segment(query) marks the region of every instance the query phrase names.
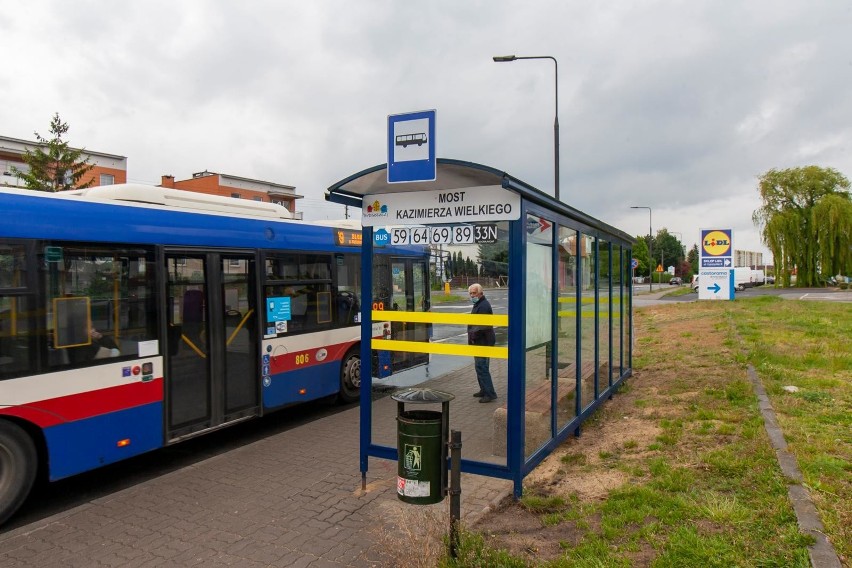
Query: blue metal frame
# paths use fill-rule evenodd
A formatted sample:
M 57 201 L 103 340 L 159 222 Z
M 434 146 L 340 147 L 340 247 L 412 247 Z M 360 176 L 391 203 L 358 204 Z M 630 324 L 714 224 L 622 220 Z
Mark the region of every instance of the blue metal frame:
M 364 338 L 372 338 L 372 313 L 368 306 L 362 301 L 360 354 L 361 360 L 360 419 L 360 466 L 363 480 L 365 479 L 368 468 L 368 457 L 371 447 L 371 431 L 372 425 L 371 396 L 372 392 L 371 351 L 370 341 L 364 341 Z M 361 283 L 361 299 L 372 299 L 373 278 L 372 271 L 373 249 L 373 227 L 362 227 Z M 396 459 L 396 450 L 392 459 Z
M 527 238 L 525 227 L 527 212 L 527 204 L 522 200 L 520 220 L 512 223 L 510 229 L 509 258 L 516 260 L 509 263 L 509 304 L 513 310 L 509 328 L 509 345 L 507 421 L 507 464 L 512 476 L 514 496 L 520 497 L 522 490 L 522 481 L 526 473 L 522 465 L 524 461 L 525 419 L 524 421 L 525 381 L 511 379 L 525 376 L 525 361 L 526 327 L 523 323 L 526 319 L 526 281 L 525 277 Z M 522 325 L 510 325 L 513 319 Z M 521 285 L 515 286 L 516 281 Z

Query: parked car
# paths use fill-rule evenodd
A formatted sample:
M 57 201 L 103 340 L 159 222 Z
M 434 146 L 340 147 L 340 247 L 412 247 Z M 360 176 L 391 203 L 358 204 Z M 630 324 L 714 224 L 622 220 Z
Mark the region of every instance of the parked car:
M 699 287 L 699 277 L 696 275 L 694 275 L 691 284 L 691 286 L 694 292 L 697 292 Z
M 669 285 L 677 285 L 679 286 L 683 284 L 682 278 L 678 277 L 672 277 L 669 281 Z

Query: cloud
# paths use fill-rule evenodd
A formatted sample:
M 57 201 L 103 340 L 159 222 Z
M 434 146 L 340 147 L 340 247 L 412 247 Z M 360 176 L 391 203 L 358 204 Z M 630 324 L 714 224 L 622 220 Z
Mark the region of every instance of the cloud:
M 749 247 L 762 248 L 749 216 L 757 204 L 756 178 L 768 169 L 818 164 L 852 175 L 851 130 L 844 117 L 852 116 L 852 54 L 847 47 L 851 4 L 759 1 L 744 3 L 662 0 L 639 3 L 524 2 L 513 0 L 458 2 L 284 2 L 267 0 L 243 4 L 207 1 L 120 3 L 36 0 L 0 19 L 0 50 L 18 55 L 4 59 L 5 82 L 0 83 L 2 135 L 30 139 L 32 131 L 46 132 L 54 111 L 69 123 L 71 142 L 98 151 L 127 155 L 130 180 L 157 184 L 164 173 L 184 178 L 204 169 L 297 186 L 307 219 L 342 214 L 342 208 L 323 203 L 323 189 L 346 176 L 385 161 L 386 116 L 401 112 L 438 109 L 438 156 L 468 160 L 499 168 L 549 193 L 553 188 L 555 89 L 553 62 L 546 60 L 494 64 L 492 55 L 551 55 L 558 59 L 561 195 L 567 203 L 631 234 L 644 234 L 648 228 L 630 204 L 652 206 L 656 225 L 691 235 L 707 225 L 733 229 Z

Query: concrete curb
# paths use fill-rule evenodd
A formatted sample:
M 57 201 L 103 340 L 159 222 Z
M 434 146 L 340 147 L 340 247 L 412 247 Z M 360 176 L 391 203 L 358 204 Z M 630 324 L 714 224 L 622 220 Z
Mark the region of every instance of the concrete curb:
M 787 445 L 766 392 L 753 366 L 748 365 L 748 374 L 758 398 L 760 409 L 771 444 L 775 451 L 782 473 L 796 483 L 788 485 L 788 495 L 795 512 L 800 529 L 814 538 L 816 542 L 808 548 L 811 564 L 814 568 L 842 568 L 838 555 L 824 533 L 824 529 L 818 512 L 807 490 L 802 484 L 803 477 L 795 458 L 787 449 Z

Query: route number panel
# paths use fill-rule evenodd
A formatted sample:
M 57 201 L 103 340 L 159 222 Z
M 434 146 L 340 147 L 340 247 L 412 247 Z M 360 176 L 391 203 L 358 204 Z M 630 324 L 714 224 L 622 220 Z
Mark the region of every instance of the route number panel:
M 389 229 L 392 245 L 435 245 L 488 244 L 497 242 L 497 224 L 484 224 L 446 225 L 422 227 L 396 227 Z

